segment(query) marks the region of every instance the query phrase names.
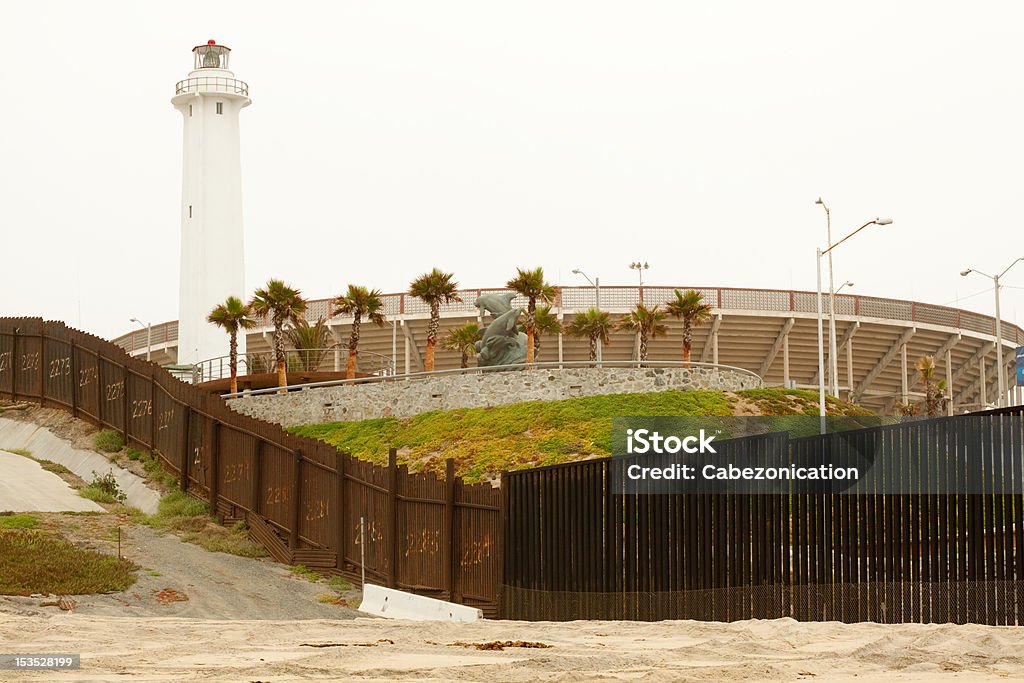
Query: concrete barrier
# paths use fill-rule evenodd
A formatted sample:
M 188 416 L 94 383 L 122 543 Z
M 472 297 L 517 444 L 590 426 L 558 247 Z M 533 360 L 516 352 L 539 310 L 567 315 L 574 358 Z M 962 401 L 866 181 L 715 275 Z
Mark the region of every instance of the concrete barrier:
M 471 622 L 484 618 L 480 609 L 413 594 L 372 584 L 365 584 L 363 591 L 363 599 L 358 611 L 377 616 L 400 619 L 463 622 Z
M 35 457 L 48 460 L 64 466 L 87 482 L 92 480 L 92 472 L 102 475 L 109 471 L 113 473 L 119 487 L 126 495 L 126 504 L 136 508 L 147 514 L 156 514 L 161 494 L 148 487 L 143 479 L 111 462 L 98 453 L 74 448 L 69 442 L 58 437 L 47 429 L 32 423 L 0 418 L 0 449 L 20 449 L 28 451 Z

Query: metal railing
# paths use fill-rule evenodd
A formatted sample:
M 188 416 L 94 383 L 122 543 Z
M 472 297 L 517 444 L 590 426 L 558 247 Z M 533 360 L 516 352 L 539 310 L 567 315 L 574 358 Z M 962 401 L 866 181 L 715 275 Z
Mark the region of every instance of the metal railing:
M 642 301 L 647 304 L 660 304 L 674 298 L 674 290 L 697 289 L 716 311 L 764 311 L 815 314 L 814 292 L 763 289 L 696 287 L 607 286 L 601 288 L 602 308 L 614 311 L 626 311 Z M 840 293 L 836 298 L 837 315 L 938 325 L 989 335 L 995 334 L 995 317 L 956 308 L 903 300 Z M 430 309 L 420 300 L 405 293 L 394 293 L 381 296 L 387 317 L 426 318 Z M 592 287 L 560 287 L 557 304 L 567 314 L 594 306 L 594 291 Z M 463 302 L 441 306 L 441 314 L 474 316 L 478 313 L 472 302 L 482 294 L 510 291 L 505 289 L 465 289 L 460 291 Z M 322 317 L 329 321 L 337 317 L 332 298 L 307 301 L 306 317 L 311 323 Z M 177 340 L 177 321 L 153 327 L 154 345 Z M 116 338 L 113 342 L 132 352 L 145 348 L 145 331 Z M 1024 346 L 1024 329 L 1004 320 L 1002 325 L 1004 341 Z M 512 305 L 526 308 L 526 299 L 518 295 Z M 344 317 L 334 322 L 345 322 Z
M 289 349 L 284 352 L 287 372 L 341 372 L 346 369 L 348 360 L 348 350 L 346 346 L 336 345 L 326 348 L 301 350 Z M 389 356 L 360 349 L 357 356 L 357 372 L 383 377 L 396 374 L 395 360 Z M 275 373 L 277 367 L 275 354 L 272 350 L 267 352 L 240 354 L 238 358 L 238 376 L 254 374 Z M 193 379 L 195 383 L 223 379 L 230 376 L 230 356 L 221 356 L 202 361 L 194 366 Z
M 185 79 L 176 83 L 176 95 L 193 92 L 213 92 L 244 95 L 249 96 L 249 87 L 246 82 L 233 78 L 211 76 L 207 77 L 196 77 Z
M 690 367 L 716 369 L 748 376 L 762 383 L 762 378 L 755 372 L 735 366 L 702 362 L 648 360 L 644 361 L 591 361 L 554 361 L 500 365 L 500 366 L 473 367 L 398 374 L 383 376 L 316 382 L 269 388 L 222 395 L 226 399 L 257 395 L 274 394 L 283 391 L 301 390 L 355 384 L 361 384 L 410 379 L 425 379 L 444 376 L 477 374 L 491 372 L 541 369 L 584 368 L 621 368 L 632 369 L 683 368 Z

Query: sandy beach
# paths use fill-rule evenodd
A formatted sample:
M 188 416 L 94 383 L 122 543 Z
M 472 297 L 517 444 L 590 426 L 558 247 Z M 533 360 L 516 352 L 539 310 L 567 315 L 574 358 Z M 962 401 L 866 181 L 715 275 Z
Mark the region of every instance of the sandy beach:
M 22 615 L 8 609 L 0 618 L 0 649 L 4 652 L 82 653 L 81 670 L 60 672 L 3 672 L 3 680 L 108 681 L 272 681 L 276 683 L 305 680 L 529 681 L 763 681 L 823 680 L 834 681 L 932 681 L 938 679 L 980 681 L 1024 678 L 1024 628 L 976 626 L 801 623 L 789 619 L 722 624 L 687 621 L 538 623 L 491 621 L 460 625 L 371 619 L 283 621 L 225 621 L 170 618 L 123 618 L 61 613 Z M 537 641 L 551 647 L 483 651 L 467 644 L 497 641 Z

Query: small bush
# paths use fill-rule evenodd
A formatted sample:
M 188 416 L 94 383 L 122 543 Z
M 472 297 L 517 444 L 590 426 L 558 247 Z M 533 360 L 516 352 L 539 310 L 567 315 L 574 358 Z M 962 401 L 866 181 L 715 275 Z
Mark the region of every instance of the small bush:
M 94 441 L 94 446 L 96 450 L 106 453 L 116 453 L 122 450 L 125 444 L 120 433 L 110 430 L 103 430 L 96 435 Z
M 158 458 L 143 454 L 139 461 L 143 464 L 147 480 L 152 483 L 156 483 L 164 489 L 168 491 L 173 491 L 177 485 L 177 477 L 173 474 L 165 469 Z
M 206 517 L 209 508 L 205 502 L 198 500 L 179 490 L 171 492 L 162 498 L 158 506 L 158 512 L 154 517 L 158 527 L 160 521 L 169 522 L 176 519 L 201 516 Z
M 0 516 L 0 529 L 30 529 L 38 525 L 39 520 L 36 516 L 27 514 L 13 514 Z
M 126 454 L 129 460 L 135 461 L 139 461 L 145 459 L 145 454 L 138 450 L 134 448 L 126 448 Z
M 104 475 L 99 475 L 94 471 L 92 471 L 93 479 L 87 486 L 79 491 L 80 496 L 99 502 L 112 503 L 124 503 L 126 499 L 126 495 L 120 488 L 111 470 Z

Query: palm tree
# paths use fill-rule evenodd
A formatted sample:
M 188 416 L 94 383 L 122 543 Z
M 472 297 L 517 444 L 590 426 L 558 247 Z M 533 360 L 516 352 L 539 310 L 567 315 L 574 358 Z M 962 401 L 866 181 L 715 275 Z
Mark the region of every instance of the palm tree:
M 347 292 L 337 297 L 334 302 L 340 312 L 353 317 L 349 345 L 349 353 L 346 374 L 347 379 L 355 379 L 358 348 L 360 337 L 360 325 L 363 316 L 378 326 L 382 326 L 385 322 L 381 290 L 370 290 L 362 286 L 349 284 Z
M 428 325 L 425 370 L 429 372 L 434 370 L 435 351 L 440 315 L 440 305 L 463 301 L 457 293 L 458 285 L 453 279 L 454 275 L 435 268 L 428 273 L 423 274 L 410 283 L 409 293 L 413 296 L 422 300 L 430 306 L 430 320 Z
M 922 356 L 915 365 L 920 378 L 925 387 L 925 415 L 930 416 L 938 416 L 945 411 L 947 400 L 945 396 L 946 386 L 945 380 L 935 381 L 935 375 L 936 369 L 934 356 Z
M 682 348 L 682 359 L 685 363 L 689 363 L 691 358 L 692 338 L 692 332 L 693 328 L 707 321 L 711 315 L 711 305 L 702 302 L 702 296 L 700 292 L 691 289 L 682 294 L 677 288 L 674 292 L 676 299 L 665 304 L 665 310 L 668 315 L 682 320 L 683 331 Z
M 475 343 L 482 338 L 482 330 L 476 322 L 469 322 L 459 327 L 450 329 L 441 343 L 442 347 L 460 352 L 461 356 L 461 368 L 467 368 L 469 357 L 476 354 Z
M 590 343 L 590 361 L 597 361 L 597 342 L 599 338 L 603 345 L 609 345 L 610 341 L 609 334 L 613 327 L 609 313 L 593 307 L 584 312 L 576 314 L 573 321 L 566 329 L 573 336 L 588 338 Z
M 251 309 L 238 298 L 230 295 L 223 303 L 218 305 L 209 313 L 207 321 L 227 331 L 230 337 L 229 363 L 230 373 L 230 393 L 234 394 L 238 392 L 237 373 L 238 347 L 237 340 L 238 331 L 255 328 L 259 322 L 253 318 Z
M 318 369 L 332 343 L 331 335 L 324 318 L 320 317 L 312 326 L 305 318 L 299 318 L 294 322 L 292 327 L 286 330 L 286 337 L 291 346 L 298 352 L 298 367 L 304 371 L 314 371 Z
M 279 387 L 287 386 L 287 377 L 283 329 L 286 322 L 296 323 L 305 311 L 307 305 L 300 290 L 290 287 L 280 280 L 270 279 L 265 287 L 255 291 L 249 305 L 255 315 L 270 317 L 274 328 L 274 350 L 276 361 Z
M 535 317 L 535 330 L 533 346 L 534 354 L 534 360 L 540 362 L 541 337 L 546 334 L 558 334 L 563 332 L 563 327 L 556 314 L 553 313 L 550 306 L 542 305 L 537 307 Z M 527 332 L 525 325 L 520 325 L 521 331 Z
M 527 335 L 527 352 L 526 363 L 532 363 L 535 359 L 535 349 L 534 340 L 536 332 L 536 312 L 538 299 L 550 304 L 555 298 L 555 288 L 544 280 L 543 269 L 539 267 L 534 270 L 524 270 L 517 267 L 517 275 L 505 284 L 508 288 L 527 298 L 528 302 L 525 326 Z
M 661 322 L 669 314 L 658 305 L 649 308 L 639 302 L 633 310 L 619 321 L 616 325 L 616 329 L 629 330 L 639 335 L 639 361 L 647 361 L 648 342 L 666 333 L 668 328 Z

